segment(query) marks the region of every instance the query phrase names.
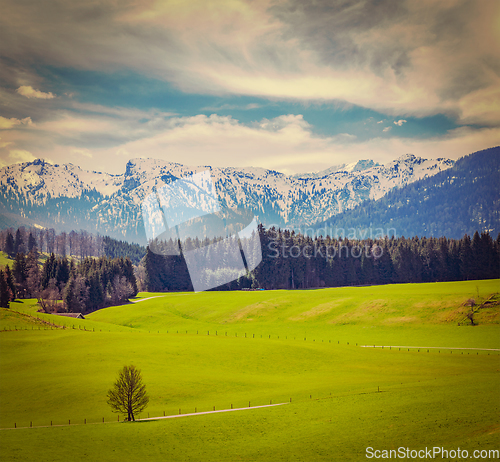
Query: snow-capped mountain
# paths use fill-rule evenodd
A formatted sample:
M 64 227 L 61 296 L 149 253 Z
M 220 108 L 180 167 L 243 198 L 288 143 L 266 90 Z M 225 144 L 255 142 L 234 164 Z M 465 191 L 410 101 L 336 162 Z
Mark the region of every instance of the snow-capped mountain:
M 300 230 L 355 206 L 366 199 L 378 199 L 394 188 L 403 186 L 422 178 L 428 177 L 453 166 L 454 161 L 446 159 L 427 160 L 407 154 L 385 165 L 381 165 L 366 160 L 336 167 L 318 173 L 289 176 L 275 171 L 258 168 L 238 168 L 193 167 L 152 159 L 132 159 L 127 164 L 125 173 L 120 175 L 86 171 L 72 164 L 54 165 L 41 160 L 8 166 L 0 169 L 0 203 L 4 212 L 15 214 L 43 225 L 62 230 L 80 229 L 138 242 L 145 242 L 145 233 L 141 213 L 141 204 L 147 195 L 163 185 L 182 177 L 209 169 L 221 204 L 228 207 L 240 206 L 250 209 L 265 226 L 288 226 Z
M 305 173 L 295 174 L 290 177 L 300 179 L 305 179 L 322 178 L 331 174 L 343 171 L 344 172 L 356 172 L 366 170 L 372 167 L 376 166 L 380 166 L 380 164 L 376 163 L 372 160 L 362 160 L 347 164 L 342 164 L 328 168 L 328 169 L 317 172 L 309 173 Z

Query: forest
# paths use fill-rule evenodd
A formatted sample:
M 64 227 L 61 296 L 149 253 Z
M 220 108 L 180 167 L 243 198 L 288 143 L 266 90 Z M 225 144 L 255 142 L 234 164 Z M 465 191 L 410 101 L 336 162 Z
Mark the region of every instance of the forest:
M 388 238 L 356 240 L 317 237 L 313 238 L 285 230 L 272 228 L 267 231 L 261 224 L 258 229 L 261 244 L 262 262 L 253 272 L 213 290 L 266 289 L 306 289 L 313 288 L 398 283 L 407 283 L 451 281 L 496 278 L 500 277 L 500 234 L 494 241 L 489 234 L 475 232 L 472 238 L 466 234 L 461 240 L 442 238 Z M 165 256 L 156 254 L 148 247 L 143 263 L 145 270 L 145 283 L 148 291 L 179 291 L 192 290 L 187 268 L 182 256 Z M 224 261 L 224 255 L 216 260 Z M 222 266 L 218 271 L 226 271 Z
M 500 233 L 494 241 L 488 232 L 465 235 L 460 239 L 434 238 L 388 238 L 353 240 L 347 238 L 311 237 L 276 228 L 266 229 L 260 224 L 258 228 L 262 261 L 253 271 L 213 290 L 305 289 L 327 287 L 470 280 L 500 278 Z M 41 233 L 20 229 L 0 232 L 0 246 L 13 260 L 12 267 L 6 266 L 0 273 L 0 306 L 6 307 L 16 298 L 36 298 L 45 312 L 77 312 L 87 313 L 97 309 L 125 302 L 142 290 L 157 292 L 168 291 L 193 291 L 191 280 L 181 249 L 180 255 L 163 255 L 153 252 L 150 248 L 161 248 L 157 243 L 147 248 L 85 233 L 70 233 L 63 238 L 51 230 Z M 215 254 L 225 247 L 213 246 L 212 257 L 221 263 L 219 268 L 207 270 L 207 278 L 212 276 L 209 272 L 227 272 L 226 256 Z M 39 248 L 44 251 L 43 265 Z M 131 250 L 134 261 L 126 255 Z M 200 244 L 209 245 L 215 243 L 207 241 Z
M 78 232 L 56 234 L 53 229 L 41 230 L 20 228 L 14 233 L 9 230 L 0 232 L 2 250 L 13 259 L 12 268 L 7 264 L 0 272 L 0 306 L 8 308 L 10 303 L 17 298 L 37 298 L 42 310 L 46 312 L 62 312 L 87 313 L 103 307 L 123 303 L 138 293 L 137 281 L 134 272 L 134 267 L 130 258 L 116 255 L 134 246 L 107 238 L 92 235 L 84 231 Z M 113 256 L 105 256 L 106 246 L 111 246 Z M 41 266 L 42 255 L 39 248 L 49 254 Z
M 414 182 L 402 188 L 396 188 L 378 200 L 367 200 L 353 209 L 334 216 L 324 222 L 313 225 L 314 229 L 326 228 L 333 231 L 329 235 L 336 235 L 335 230 L 345 230 L 349 229 L 362 230 L 378 228 L 397 230 L 398 236 L 417 236 L 438 237 L 442 236 L 459 239 L 466 233 L 472 236 L 475 231 L 487 231 L 495 236 L 500 230 L 500 146 L 466 156 L 458 160 L 453 167 L 426 178 Z

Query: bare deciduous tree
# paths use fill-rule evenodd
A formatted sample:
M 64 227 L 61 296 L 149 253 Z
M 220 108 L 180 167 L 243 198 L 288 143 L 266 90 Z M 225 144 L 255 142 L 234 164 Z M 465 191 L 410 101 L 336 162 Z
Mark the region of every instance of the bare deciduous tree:
M 123 414 L 127 414 L 127 421 L 135 421 L 135 416 L 145 409 L 149 401 L 149 397 L 146 392 L 146 388 L 142 381 L 141 371 L 133 365 L 128 366 L 124 366 L 120 372 L 117 380 L 107 394 L 108 399 L 107 403 L 111 406 L 114 412 Z
M 467 318 L 470 320 L 471 324 L 471 325 L 475 325 L 474 320 L 473 318 L 475 313 L 474 311 L 474 307 L 476 304 L 475 300 L 471 298 L 466 301 L 465 305 L 470 307 L 471 309 L 471 311 L 467 314 Z

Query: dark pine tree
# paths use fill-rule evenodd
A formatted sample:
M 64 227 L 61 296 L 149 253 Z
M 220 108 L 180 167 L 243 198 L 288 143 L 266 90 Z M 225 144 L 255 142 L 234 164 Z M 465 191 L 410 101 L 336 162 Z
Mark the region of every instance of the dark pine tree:
M 12 296 L 11 297 L 11 301 L 14 301 L 16 297 L 16 289 L 13 275 L 9 267 L 9 265 L 5 265 L 5 272 L 7 283 L 11 292 Z
M 9 232 L 8 231 L 5 241 L 4 251 L 7 253 L 9 257 L 13 257 L 16 253 L 14 251 L 14 240 L 13 235 Z
M 14 242 L 14 254 L 16 254 L 22 252 L 24 253 L 24 243 L 22 235 L 20 230 L 19 228 L 16 232 L 16 234 Z
M 0 307 L 5 308 L 9 308 L 10 301 L 12 297 L 12 295 L 11 291 L 7 282 L 7 277 L 4 271 L 0 269 Z
M 32 251 L 37 245 L 36 244 L 36 240 L 32 233 L 30 231 L 28 239 L 28 252 Z

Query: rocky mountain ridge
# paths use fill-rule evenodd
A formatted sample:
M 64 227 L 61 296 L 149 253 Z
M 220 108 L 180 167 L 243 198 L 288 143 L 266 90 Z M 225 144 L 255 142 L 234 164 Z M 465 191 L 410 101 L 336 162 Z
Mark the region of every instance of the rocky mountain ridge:
M 8 166 L 0 169 L 0 204 L 3 211 L 40 224 L 62 230 L 81 229 L 131 241 L 144 243 L 145 236 L 140 209 L 145 197 L 164 184 L 193 173 L 210 170 L 221 204 L 228 207 L 239 206 L 249 208 L 265 226 L 289 226 L 299 230 L 354 207 L 367 199 L 379 199 L 392 190 L 433 175 L 454 166 L 454 161 L 446 159 L 429 160 L 407 154 L 385 165 L 380 165 L 368 160 L 361 161 L 316 173 L 288 176 L 276 171 L 257 168 L 222 168 L 206 166 L 191 167 L 155 159 L 132 159 L 127 163 L 125 172 L 120 175 L 86 171 L 72 164 L 51 164 L 41 160 Z

